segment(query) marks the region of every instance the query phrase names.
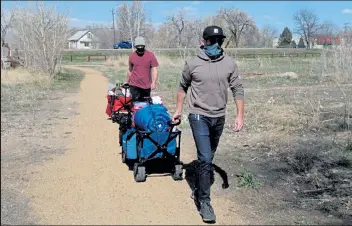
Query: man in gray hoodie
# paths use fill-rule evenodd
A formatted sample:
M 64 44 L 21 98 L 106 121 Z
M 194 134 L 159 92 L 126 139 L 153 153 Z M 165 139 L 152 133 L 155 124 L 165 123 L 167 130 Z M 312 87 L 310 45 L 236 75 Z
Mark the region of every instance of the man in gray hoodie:
M 174 122 L 181 120 L 184 100 L 187 94 L 189 110 L 188 118 L 196 145 L 199 164 L 197 168 L 195 189 L 192 193 L 192 197 L 196 203 L 204 222 L 216 222 L 216 217 L 214 211 L 210 203 L 210 195 L 211 179 L 213 172 L 212 162 L 225 124 L 225 115 L 228 98 L 228 88 L 230 88 L 237 107 L 237 112 L 233 128 L 237 132 L 242 129 L 244 122 L 244 91 L 241 79 L 239 75 L 238 68 L 233 58 L 224 55 L 221 46 L 226 38 L 221 27 L 215 26 L 208 26 L 203 33 L 204 44 L 199 48 L 196 56 L 191 59 L 186 61 L 180 80 L 180 85 L 177 94 L 176 112 L 173 117 Z

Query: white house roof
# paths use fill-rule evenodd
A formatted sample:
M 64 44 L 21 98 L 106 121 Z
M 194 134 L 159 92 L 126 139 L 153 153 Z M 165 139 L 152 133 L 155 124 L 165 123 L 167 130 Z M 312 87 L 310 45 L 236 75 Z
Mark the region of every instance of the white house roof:
M 67 40 L 72 41 L 76 41 L 78 40 L 82 37 L 87 33 L 90 31 L 88 30 L 81 30 L 83 31 L 78 31 L 72 36 Z

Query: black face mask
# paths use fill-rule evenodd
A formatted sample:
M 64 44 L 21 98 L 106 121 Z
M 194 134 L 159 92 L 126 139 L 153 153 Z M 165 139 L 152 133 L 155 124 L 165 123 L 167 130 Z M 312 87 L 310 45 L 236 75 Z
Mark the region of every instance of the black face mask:
M 145 51 L 145 47 L 144 46 L 142 47 L 136 47 L 136 53 L 139 55 L 143 55 Z

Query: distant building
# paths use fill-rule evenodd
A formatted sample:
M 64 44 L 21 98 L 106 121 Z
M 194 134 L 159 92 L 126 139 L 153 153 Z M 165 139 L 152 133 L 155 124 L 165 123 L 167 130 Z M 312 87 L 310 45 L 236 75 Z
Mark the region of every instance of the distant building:
M 340 45 L 341 43 L 341 38 L 337 36 L 321 35 L 316 35 L 313 39 L 314 44 L 313 47 L 314 48 L 323 48 L 325 46 L 336 45 Z
M 272 46 L 273 48 L 277 48 L 279 44 L 279 38 L 275 37 L 272 42 Z
M 97 37 L 90 32 L 92 31 L 86 30 L 81 30 L 83 31 L 78 31 L 71 37 L 67 40 L 69 41 L 68 46 L 69 49 L 98 49 L 99 47 L 99 41 Z

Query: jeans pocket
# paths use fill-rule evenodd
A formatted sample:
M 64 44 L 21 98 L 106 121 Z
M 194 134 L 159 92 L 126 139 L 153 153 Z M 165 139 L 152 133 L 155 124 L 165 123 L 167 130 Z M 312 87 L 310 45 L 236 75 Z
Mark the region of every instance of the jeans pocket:
M 188 118 L 190 122 L 193 121 L 199 121 L 200 120 L 202 116 L 198 114 L 194 114 L 190 113 L 188 116 Z

